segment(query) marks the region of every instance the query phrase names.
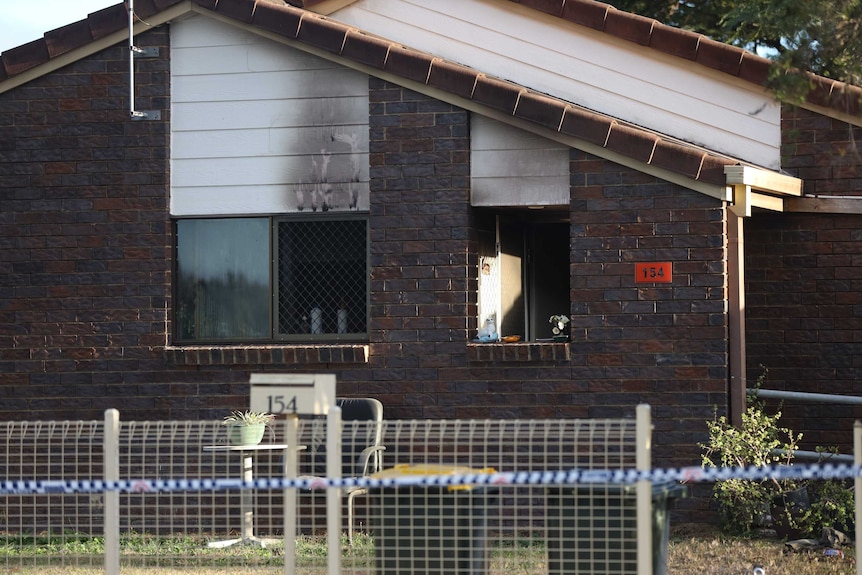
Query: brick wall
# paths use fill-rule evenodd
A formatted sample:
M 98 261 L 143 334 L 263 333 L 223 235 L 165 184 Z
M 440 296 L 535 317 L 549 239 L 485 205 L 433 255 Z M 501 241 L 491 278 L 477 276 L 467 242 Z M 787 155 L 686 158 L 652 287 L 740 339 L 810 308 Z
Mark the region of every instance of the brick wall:
M 583 390 L 572 399 L 587 407 L 585 414 L 591 417 L 611 417 L 639 403 L 651 404 L 658 438 L 654 444 L 656 460 L 699 463 L 697 443 L 705 438 L 705 421 L 713 416 L 716 406 L 721 414 L 726 410 L 728 371 L 724 276 L 724 209 L 719 201 L 582 153 L 572 152 L 572 295 L 575 317 L 572 332 L 572 378 Z M 634 263 L 672 261 L 674 282 L 667 284 L 635 284 Z
M 862 377 L 862 346 L 859 335 L 862 324 L 862 214 L 757 213 L 745 222 L 747 376 L 751 386 L 768 369 L 764 388 L 808 392 L 860 395 L 858 383 Z M 788 172 L 805 180 L 805 193 L 832 196 L 862 196 L 862 158 L 859 145 L 862 129 L 804 110 L 785 108 L 783 112 L 783 165 Z M 843 453 L 852 453 L 852 422 L 862 416 L 860 407 L 787 401 L 783 406 L 783 423 L 804 434 L 803 443 L 806 450 L 821 446 L 839 446 Z M 770 408 L 778 409 L 778 402 L 770 402 Z
M 138 386 L 161 379 L 170 252 L 166 208 L 168 122 L 162 121 L 131 122 L 129 115 L 128 90 L 128 47 L 118 45 L 0 95 L 0 373 L 0 418 L 68 418 L 91 417 L 108 404 L 136 408 L 157 406 L 161 397 L 170 395 L 168 387 Z M 169 81 L 166 31 L 160 29 L 139 37 L 143 46 L 160 46 L 163 58 L 138 61 L 138 108 L 167 110 Z
M 859 382 L 862 378 L 862 344 L 858 335 L 862 329 L 862 215 L 780 214 L 763 214 L 746 221 L 746 326 L 748 379 L 752 385 L 763 372 L 761 365 L 768 370 L 763 388 L 809 392 L 860 395 Z M 819 446 L 840 446 L 843 453 L 852 453 L 852 422 L 862 417 L 861 407 L 786 401 L 783 407 L 783 424 L 804 433 L 803 442 L 807 450 Z M 776 402 L 769 402 L 772 408 L 778 409 Z
M 810 111 L 785 106 L 782 111 L 782 168 L 804 180 L 804 191 L 806 195 L 849 196 L 862 196 L 862 147 L 862 127 L 852 127 L 847 123 L 816 114 Z
M 0 96 L 2 214 L 0 218 L 0 398 L 0 419 L 98 419 L 107 407 L 120 407 L 124 419 L 212 419 L 247 403 L 249 373 L 263 370 L 336 373 L 340 395 L 380 397 L 390 418 L 486 418 L 613 417 L 632 414 L 637 403 L 650 402 L 662 441 L 656 443 L 656 461 L 693 462 L 714 405 L 724 409 L 727 376 L 722 251 L 723 214 L 720 202 L 576 151 L 572 156 L 572 311 L 576 316 L 573 344 L 528 344 L 517 348 L 470 346 L 468 341 L 475 332 L 477 245 L 469 200 L 469 113 L 377 79 L 370 79 L 372 318 L 367 360 L 361 346 L 257 346 L 186 349 L 168 347 L 172 239 L 168 212 L 168 114 L 159 122 L 128 120 L 126 49 L 119 45 Z M 139 109 L 168 109 L 167 35 L 159 28 L 138 37 L 141 45 L 160 45 L 163 58 L 138 64 Z M 634 261 L 674 261 L 674 283 L 668 286 L 633 286 Z

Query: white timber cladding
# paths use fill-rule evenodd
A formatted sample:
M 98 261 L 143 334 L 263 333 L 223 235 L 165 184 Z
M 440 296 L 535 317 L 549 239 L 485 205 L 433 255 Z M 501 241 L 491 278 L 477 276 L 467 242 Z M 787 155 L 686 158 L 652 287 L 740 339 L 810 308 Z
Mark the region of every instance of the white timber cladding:
M 286 213 L 338 210 L 367 210 L 369 202 L 368 109 L 368 76 L 274 42 L 201 14 L 171 24 L 172 57 L 171 212 L 173 216 Z
M 765 90 L 714 70 L 677 58 L 508 2 L 485 0 L 359 0 L 329 16 L 334 19 L 527 87 L 667 135 L 771 169 L 780 169 L 780 106 Z
M 471 203 L 475 206 L 544 206 L 569 204 L 569 151 L 567 147 L 536 135 L 473 113 L 471 119 Z

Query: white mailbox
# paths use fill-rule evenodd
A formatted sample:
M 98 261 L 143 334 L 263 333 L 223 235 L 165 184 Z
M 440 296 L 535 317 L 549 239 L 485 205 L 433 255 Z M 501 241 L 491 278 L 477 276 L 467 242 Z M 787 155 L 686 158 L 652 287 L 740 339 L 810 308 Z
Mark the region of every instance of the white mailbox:
M 276 415 L 285 414 L 308 415 L 327 415 L 330 406 L 335 405 L 335 387 L 336 379 L 334 374 L 287 374 L 264 373 L 260 374 L 252 374 L 250 380 L 250 410 L 255 411 L 268 412 Z

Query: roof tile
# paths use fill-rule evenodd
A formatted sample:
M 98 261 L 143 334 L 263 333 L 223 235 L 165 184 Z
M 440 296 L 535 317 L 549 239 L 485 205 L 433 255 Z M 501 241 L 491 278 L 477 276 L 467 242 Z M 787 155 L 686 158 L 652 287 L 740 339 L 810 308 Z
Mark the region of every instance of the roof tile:
M 342 55 L 362 63 L 382 70 L 385 65 L 391 42 L 369 35 L 357 30 L 349 30 L 345 42 Z
M 605 23 L 608 13 L 617 10 L 609 5 L 604 3 L 592 0 L 566 0 L 561 15 L 562 18 L 571 22 L 601 31 L 605 30 Z
M 160 10 L 164 10 L 174 5 L 182 3 L 187 0 L 154 0 L 155 6 Z
M 475 85 L 478 72 L 472 68 L 446 61 L 442 59 L 433 59 L 427 85 L 438 88 L 468 99 L 472 96 Z
M 702 37 L 700 34 L 684 30 L 679 30 L 666 26 L 654 26 L 649 43 L 650 47 L 664 53 L 689 60 L 694 61 L 696 58 L 698 46 Z
M 88 15 L 88 21 L 90 26 L 93 39 L 97 40 L 110 35 L 118 31 L 128 27 L 128 13 L 123 4 L 116 4 Z
M 656 145 L 650 164 L 654 166 L 681 174 L 692 179 L 697 179 L 702 165 L 705 152 L 696 148 L 679 144 L 665 140 L 659 140 Z
M 235 0 L 228 2 L 217 2 L 215 11 L 221 15 L 246 23 L 251 23 L 255 9 L 255 0 Z
M 768 80 L 771 63 L 769 60 L 748 52 L 743 52 L 741 65 L 739 71 L 739 78 L 758 85 L 764 86 Z
M 215 11 L 220 0 L 191 0 L 193 3 L 212 11 Z
M 47 32 L 44 37 L 50 57 L 53 58 L 75 49 L 89 44 L 93 39 L 90 27 L 87 20 L 82 20 L 63 27 Z
M 636 128 L 618 123 L 614 123 L 611 128 L 607 143 L 606 148 L 627 156 L 644 163 L 649 164 L 652 158 L 656 145 L 660 138 L 656 135 L 641 129 Z
M 391 45 L 386 63 L 385 70 L 402 77 L 415 81 L 426 83 L 430 70 L 433 57 L 427 54 L 411 50 L 402 46 L 396 45 Z
M 294 40 L 298 34 L 302 17 L 302 11 L 279 8 L 274 4 L 266 2 L 261 2 L 256 6 L 251 23 L 261 28 L 281 35 Z
M 704 37 L 700 42 L 696 61 L 700 64 L 735 76 L 739 75 L 741 64 L 743 51 L 730 45 L 718 42 Z
M 717 185 L 726 185 L 727 180 L 724 171 L 725 166 L 738 164 L 739 163 L 735 160 L 707 154 L 703 158 L 701 169 L 698 180 Z
M 135 14 L 139 19 L 146 20 L 164 9 L 164 7 L 157 6 L 154 0 L 135 0 L 134 7 Z
M 570 106 L 566 108 L 562 123 L 561 122 L 560 132 L 586 141 L 604 147 L 614 121 L 606 117 L 577 108 Z
M 49 54 L 45 38 L 36 40 L 30 42 L 3 52 L 3 62 L 6 73 L 10 76 L 16 75 L 41 64 L 45 62 L 49 59 Z
M 830 101 L 830 107 L 836 109 L 841 110 L 848 114 L 858 116 L 862 113 L 862 88 L 842 83 L 835 82 L 833 86 Z
M 631 41 L 641 45 L 648 46 L 650 43 L 650 38 L 653 27 L 656 21 L 653 19 L 618 10 L 608 11 L 604 31 L 623 39 Z
M 524 88 L 516 84 L 481 74 L 479 74 L 476 81 L 476 85 L 473 92 L 473 100 L 477 102 L 508 114 L 513 114 L 518 101 L 518 98 Z
M 519 117 L 555 130 L 559 130 L 560 125 L 566 106 L 564 102 L 548 96 L 527 90 L 525 90 L 520 95 L 515 111 L 515 115 Z
M 808 101 L 817 105 L 825 106 L 829 106 L 835 84 L 831 81 L 824 78 L 815 77 L 809 78 L 813 85 L 813 88 L 807 97 Z
M 520 4 L 558 17 L 561 15 L 562 10 L 565 0 L 520 0 Z
M 323 17 L 313 15 L 309 12 L 302 15 L 302 20 L 297 38 L 299 40 L 337 54 L 340 54 L 343 49 L 348 29 L 345 25 Z

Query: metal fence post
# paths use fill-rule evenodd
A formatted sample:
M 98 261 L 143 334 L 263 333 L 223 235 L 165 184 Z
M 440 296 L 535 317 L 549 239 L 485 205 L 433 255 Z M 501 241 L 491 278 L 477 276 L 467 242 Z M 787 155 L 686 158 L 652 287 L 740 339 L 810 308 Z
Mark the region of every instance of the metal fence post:
M 327 507 L 327 525 L 328 575 L 341 575 L 341 498 L 342 492 L 341 488 L 328 487 L 326 495 Z M 341 444 L 342 410 L 337 406 L 331 406 L 327 415 L 326 456 L 326 469 L 328 478 L 337 479 L 342 476 L 342 448 Z
M 638 480 L 636 493 L 637 544 L 637 555 L 638 575 L 653 575 L 652 494 L 652 485 L 650 480 Z M 636 407 L 636 441 L 637 445 L 636 458 L 636 466 L 638 471 L 651 471 L 651 437 L 652 433 L 651 410 L 649 405 L 641 404 Z
M 120 575 L 120 544 L 119 529 L 120 525 L 119 492 L 115 489 L 106 489 L 104 493 L 104 505 L 105 571 L 106 575 Z M 104 467 L 104 481 L 109 482 L 119 481 L 120 476 L 119 467 L 119 411 L 115 409 L 107 409 L 104 415 L 104 434 L 103 445 Z
M 858 526 L 862 525 L 862 477 L 860 477 L 857 470 L 854 479 L 854 496 L 855 518 L 855 525 Z M 857 467 L 862 465 L 862 422 L 857 420 L 854 424 L 854 463 Z M 856 575 L 862 575 L 862 528 L 856 527 L 855 533 Z

